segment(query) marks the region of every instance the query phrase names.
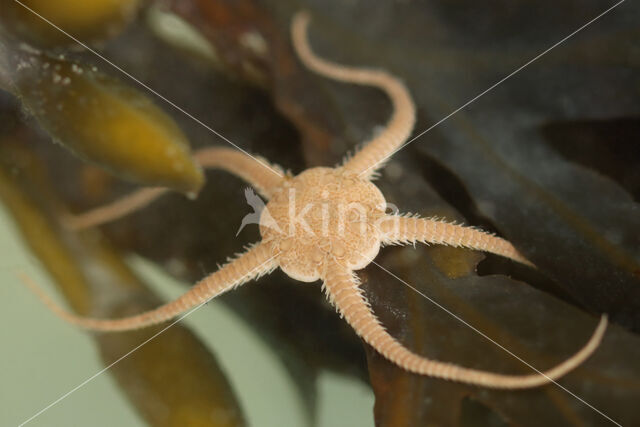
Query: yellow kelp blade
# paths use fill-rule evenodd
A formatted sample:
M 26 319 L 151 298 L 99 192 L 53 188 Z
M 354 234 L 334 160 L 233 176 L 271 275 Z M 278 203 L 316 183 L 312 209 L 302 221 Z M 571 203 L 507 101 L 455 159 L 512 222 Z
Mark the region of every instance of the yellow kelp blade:
M 137 278 L 120 257 L 96 232 L 81 234 L 65 231 L 49 213 L 50 196 L 42 184 L 35 185 L 26 178 L 32 174 L 24 170 L 12 175 L 16 168 L 3 163 L 2 159 L 15 158 L 15 150 L 21 150 L 16 144 L 0 139 L 0 199 L 10 211 L 18 229 L 27 244 L 53 278 L 72 309 L 79 314 L 110 317 L 145 310 L 160 303 L 151 291 Z M 181 324 L 175 324 L 109 369 L 133 405 L 150 426 L 197 426 L 228 427 L 245 425 L 239 405 L 229 384 L 212 354 L 202 342 Z M 165 328 L 167 324 L 129 333 L 94 336 L 106 365 L 121 357 Z M 40 190 L 37 195 L 30 191 L 35 188 Z M 29 154 L 22 152 L 20 158 Z
M 106 39 L 117 35 L 134 16 L 141 2 L 136 0 L 22 0 L 18 3 L 14 0 L 0 0 L 1 9 L 0 19 L 3 26 L 15 36 L 36 46 L 45 48 L 78 45 L 72 39 L 64 34 L 62 30 L 85 43 Z M 59 28 L 60 30 L 44 20 L 46 19 Z
M 117 80 L 103 74 L 96 69 L 21 48 L 8 49 L 10 75 L 14 91 L 28 111 L 53 138 L 83 158 L 99 164 L 125 179 L 147 185 L 169 187 L 186 193 L 197 193 L 204 180 L 200 167 L 191 159 L 187 138 L 170 117 L 157 107 L 147 96 Z

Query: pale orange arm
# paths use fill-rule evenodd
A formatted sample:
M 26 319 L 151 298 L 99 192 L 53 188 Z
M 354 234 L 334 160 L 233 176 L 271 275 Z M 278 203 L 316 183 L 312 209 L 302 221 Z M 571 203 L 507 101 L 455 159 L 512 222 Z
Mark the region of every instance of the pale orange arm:
M 585 346 L 571 357 L 555 367 L 540 374 L 522 375 L 511 375 L 501 374 L 467 368 L 426 358 L 411 352 L 388 333 L 373 313 L 359 286 L 358 280 L 354 273 L 334 262 L 328 268 L 324 278 L 324 287 L 328 297 L 360 337 L 388 360 L 408 371 L 419 374 L 468 384 L 500 389 L 519 389 L 537 387 L 558 379 L 582 363 L 593 353 L 600 343 L 606 328 L 607 322 L 606 316 L 602 317 L 594 333 Z
M 204 168 L 215 168 L 225 170 L 241 178 L 251 185 L 263 196 L 268 199 L 272 196 L 272 191 L 283 183 L 285 175 L 281 168 L 271 164 L 264 158 L 257 156 L 250 156 L 238 150 L 227 148 L 212 147 L 199 150 L 194 153 L 194 159 Z
M 415 123 L 415 107 L 411 97 L 406 87 L 399 79 L 384 71 L 352 67 L 331 62 L 317 56 L 310 47 L 307 36 L 309 17 L 308 13 L 302 12 L 294 16 L 292 24 L 292 36 L 293 44 L 302 62 L 310 69 L 323 76 L 343 82 L 376 87 L 385 92 L 391 100 L 393 112 L 392 116 L 383 130 L 376 136 L 365 144 L 361 150 L 345 163 L 345 169 L 369 179 L 391 154 L 409 138 Z
M 194 158 L 198 164 L 204 168 L 216 168 L 225 170 L 243 179 L 253 186 L 263 196 L 268 199 L 273 189 L 281 184 L 284 178 L 284 173 L 276 166 L 270 165 L 262 158 L 255 158 L 236 150 L 227 148 L 213 147 L 200 150 L 194 153 Z M 67 214 L 61 219 L 68 228 L 76 230 L 85 229 L 113 221 L 126 216 L 148 205 L 170 190 L 165 188 L 144 188 L 113 202 L 77 215 Z
M 64 213 L 61 219 L 62 223 L 68 228 L 72 230 L 80 230 L 89 228 L 110 222 L 124 217 L 148 205 L 164 194 L 170 191 L 168 188 L 145 188 L 136 191 L 113 202 L 87 211 L 79 214 Z
M 57 316 L 70 323 L 85 329 L 104 332 L 124 331 L 138 329 L 164 322 L 190 310 L 231 289 L 270 272 L 277 267 L 271 244 L 260 243 L 196 284 L 187 292 L 175 300 L 150 311 L 128 317 L 116 319 L 103 319 L 79 316 L 69 312 L 58 305 L 44 293 L 42 289 L 26 275 L 21 275 L 21 279 Z
M 417 242 L 438 244 L 465 248 L 487 252 L 499 255 L 530 266 L 535 266 L 516 250 L 510 242 L 486 232 L 473 228 L 449 223 L 439 220 L 395 215 L 388 216 L 381 221 L 380 228 L 383 234 L 383 245 L 400 245 Z

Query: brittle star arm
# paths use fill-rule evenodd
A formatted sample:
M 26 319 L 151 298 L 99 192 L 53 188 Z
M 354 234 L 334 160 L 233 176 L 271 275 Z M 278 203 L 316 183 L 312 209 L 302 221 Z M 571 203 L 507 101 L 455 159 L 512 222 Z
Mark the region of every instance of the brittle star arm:
M 456 365 L 426 358 L 410 351 L 388 333 L 373 313 L 360 287 L 357 276 L 345 267 L 333 262 L 327 269 L 324 279 L 324 288 L 329 299 L 360 337 L 388 360 L 408 371 L 427 376 L 497 389 L 517 389 L 537 387 L 556 380 L 575 368 L 588 358 L 600 344 L 607 325 L 606 315 L 602 317 L 591 338 L 582 349 L 560 364 L 540 374 L 522 375 L 510 375 L 466 368 Z
M 496 254 L 533 267 L 536 267 L 516 250 L 514 246 L 508 241 L 483 231 L 470 227 L 458 225 L 439 220 L 397 215 L 387 215 L 380 223 L 380 229 L 383 235 L 382 243 L 386 245 L 401 245 L 417 242 L 439 244 L 482 251 Z
M 79 316 L 69 312 L 61 307 L 48 297 L 40 287 L 27 276 L 21 275 L 23 281 L 57 316 L 70 323 L 85 329 L 104 332 L 124 331 L 138 329 L 164 322 L 192 309 L 229 290 L 261 276 L 269 273 L 277 267 L 271 244 L 259 243 L 243 254 L 228 263 L 196 284 L 188 291 L 173 301 L 159 307 L 137 315 L 115 319 L 104 319 Z
M 345 163 L 345 169 L 358 174 L 362 174 L 363 178 L 369 179 L 391 154 L 409 138 L 415 123 L 415 107 L 411 97 L 405 85 L 398 79 L 385 71 L 351 67 L 331 62 L 317 56 L 311 49 L 307 35 L 308 24 L 310 19 L 308 13 L 300 12 L 294 16 L 292 24 L 292 40 L 297 53 L 303 63 L 311 70 L 321 75 L 338 81 L 376 87 L 385 92 L 392 102 L 392 116 L 382 131 L 376 136 L 365 144 L 361 150 Z
M 216 168 L 225 170 L 243 179 L 250 184 L 263 196 L 268 199 L 273 189 L 281 184 L 284 178 L 284 174 L 279 167 L 268 164 L 262 157 L 258 163 L 255 158 L 237 150 L 226 148 L 213 147 L 199 150 L 194 153 L 194 158 L 197 163 L 204 168 Z M 148 205 L 170 190 L 166 188 L 146 188 L 134 192 L 113 202 L 77 215 L 65 214 L 63 221 L 71 229 L 79 230 L 99 225 L 116 220 L 134 212 Z

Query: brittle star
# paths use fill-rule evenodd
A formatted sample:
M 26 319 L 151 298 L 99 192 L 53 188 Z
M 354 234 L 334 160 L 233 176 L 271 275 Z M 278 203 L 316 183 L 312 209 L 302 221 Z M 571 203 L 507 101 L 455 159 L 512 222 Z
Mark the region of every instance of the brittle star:
M 604 314 L 592 336 L 582 349 L 566 360 L 545 372 L 527 375 L 509 375 L 467 368 L 423 357 L 409 350 L 387 332 L 372 311 L 355 272 L 371 264 L 383 245 L 398 245 L 420 242 L 468 248 L 496 254 L 527 265 L 534 266 L 506 240 L 476 229 L 432 219 L 386 213 L 385 197 L 372 182 L 375 171 L 411 134 L 415 120 L 415 109 L 411 96 L 403 83 L 385 71 L 344 66 L 320 58 L 311 50 L 307 37 L 309 17 L 305 12 L 294 16 L 291 30 L 294 47 L 302 62 L 314 72 L 338 81 L 376 87 L 385 92 L 392 102 L 393 114 L 386 127 L 351 158 L 335 168 L 317 167 L 306 170 L 296 176 L 276 173 L 254 159 L 242 152 L 224 148 L 208 148 L 197 152 L 194 157 L 202 166 L 224 169 L 248 181 L 268 202 L 260 218 L 261 241 L 202 280 L 177 299 L 150 311 L 119 319 L 101 319 L 74 315 L 57 305 L 32 282 L 26 282 L 59 317 L 85 329 L 107 332 L 132 330 L 167 321 L 221 294 L 280 267 L 291 278 L 304 282 L 323 281 L 323 288 L 329 300 L 362 339 L 391 362 L 412 373 L 491 388 L 512 389 L 536 387 L 556 380 L 586 360 L 599 345 L 606 329 L 607 319 Z M 168 189 L 143 189 L 110 205 L 67 219 L 67 225 L 80 229 L 114 220 L 149 204 Z

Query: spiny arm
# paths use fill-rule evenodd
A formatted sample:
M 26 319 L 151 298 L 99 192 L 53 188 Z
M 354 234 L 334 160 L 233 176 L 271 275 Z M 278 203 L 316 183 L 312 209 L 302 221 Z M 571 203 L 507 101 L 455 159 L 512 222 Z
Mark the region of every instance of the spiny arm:
M 344 164 L 345 168 L 368 179 L 382 166 L 384 162 L 400 145 L 406 141 L 412 132 L 415 121 L 415 107 L 408 91 L 401 81 L 385 71 L 360 68 L 346 66 L 328 61 L 317 56 L 310 47 L 307 36 L 309 17 L 308 13 L 300 12 L 294 16 L 292 24 L 292 36 L 293 44 L 302 62 L 310 69 L 323 76 L 343 82 L 377 87 L 386 93 L 392 102 L 393 114 L 386 126 L 378 135 L 366 143 L 363 148 Z
M 143 328 L 169 320 L 223 293 L 252 279 L 257 278 L 272 271 L 277 266 L 270 244 L 260 243 L 199 282 L 184 294 L 175 300 L 150 311 L 128 317 L 116 319 L 103 319 L 79 316 L 65 310 L 48 297 L 40 287 L 27 276 L 21 274 L 21 279 L 57 316 L 70 323 L 85 329 L 104 332 L 126 331 Z
M 499 255 L 533 267 L 535 266 L 516 250 L 510 242 L 475 228 L 453 224 L 438 220 L 396 215 L 389 215 L 380 222 L 380 227 L 383 234 L 383 244 L 390 245 L 398 245 L 417 242 L 439 244 L 483 251 Z
M 373 313 L 358 285 L 357 277 L 347 269 L 334 263 L 328 269 L 324 279 L 324 287 L 329 298 L 360 337 L 390 361 L 408 371 L 419 374 L 468 384 L 500 389 L 519 389 L 537 387 L 558 379 L 585 361 L 599 346 L 607 325 L 606 316 L 603 316 L 591 338 L 583 348 L 565 361 L 541 374 L 521 375 L 509 375 L 471 369 L 422 357 L 410 351 L 388 333 Z
M 262 157 L 259 162 L 250 156 L 237 150 L 226 148 L 213 147 L 200 150 L 194 153 L 194 160 L 204 168 L 216 168 L 225 170 L 243 179 L 253 186 L 262 195 L 268 199 L 273 189 L 282 183 L 284 174 L 277 166 L 269 165 Z M 88 228 L 116 220 L 134 212 L 148 205 L 170 190 L 165 188 L 145 188 L 137 191 L 113 202 L 77 215 L 67 214 L 62 220 L 69 228 L 77 230 Z
M 274 189 L 282 184 L 285 177 L 284 173 L 280 167 L 271 164 L 265 159 L 259 156 L 250 156 L 238 150 L 227 148 L 212 147 L 199 150 L 194 153 L 194 158 L 203 168 L 217 168 L 225 170 L 243 179 L 251 185 L 263 196 L 268 199 L 271 197 Z
M 124 217 L 146 206 L 170 190 L 166 188 L 145 188 L 136 191 L 115 201 L 79 214 L 65 213 L 61 220 L 66 227 L 73 230 L 80 230 L 111 222 Z

